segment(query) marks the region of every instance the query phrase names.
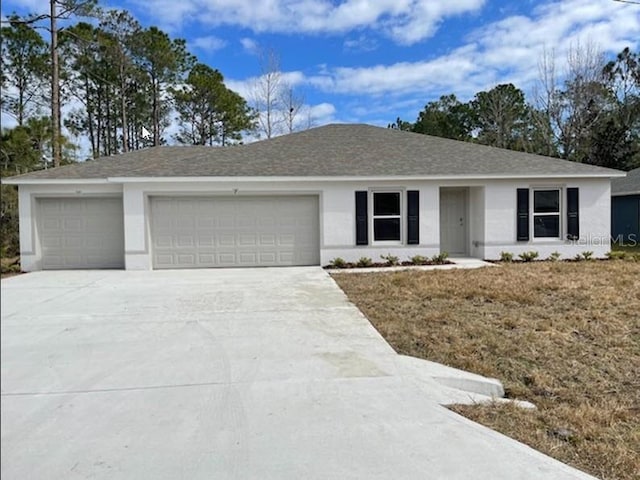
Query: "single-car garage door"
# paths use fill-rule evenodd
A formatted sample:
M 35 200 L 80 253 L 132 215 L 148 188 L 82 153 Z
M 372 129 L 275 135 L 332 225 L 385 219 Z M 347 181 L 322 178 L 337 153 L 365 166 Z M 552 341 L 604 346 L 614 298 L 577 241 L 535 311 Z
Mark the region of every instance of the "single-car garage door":
M 154 268 L 198 268 L 244 266 L 270 266 L 319 265 L 319 229 L 318 196 L 259 196 L 235 197 L 151 197 L 151 231 L 153 262 Z
M 124 268 L 124 243 L 123 206 L 121 198 L 101 197 L 99 198 L 42 198 L 37 200 L 38 229 L 42 258 L 42 269 L 53 269 Z

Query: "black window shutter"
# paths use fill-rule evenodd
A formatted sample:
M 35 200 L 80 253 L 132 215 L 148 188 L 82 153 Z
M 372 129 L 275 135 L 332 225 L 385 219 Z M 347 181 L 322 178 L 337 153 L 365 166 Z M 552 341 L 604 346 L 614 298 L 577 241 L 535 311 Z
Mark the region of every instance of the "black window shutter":
M 567 238 L 570 240 L 577 240 L 579 237 L 579 188 L 567 188 Z
M 519 188 L 517 191 L 517 241 L 529 241 L 529 188 Z
M 410 190 L 412 191 L 407 191 L 407 244 L 414 245 L 419 244 L 419 191 Z
M 368 191 L 355 191 L 355 206 L 356 228 L 356 245 L 368 245 L 368 223 L 367 219 L 368 207 L 367 205 Z

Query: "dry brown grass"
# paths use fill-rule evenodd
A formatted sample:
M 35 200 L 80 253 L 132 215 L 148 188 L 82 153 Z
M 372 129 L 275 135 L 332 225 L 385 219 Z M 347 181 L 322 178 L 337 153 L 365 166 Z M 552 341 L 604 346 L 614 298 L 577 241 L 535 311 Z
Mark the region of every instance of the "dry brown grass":
M 533 402 L 539 408 L 530 411 L 508 406 L 455 406 L 455 411 L 519 440 L 551 456 L 604 479 L 640 479 L 640 262 L 593 261 L 579 263 L 551 262 L 506 265 L 475 270 L 349 274 L 334 274 L 335 280 L 394 348 L 400 353 L 428 359 L 502 380 L 508 396 Z

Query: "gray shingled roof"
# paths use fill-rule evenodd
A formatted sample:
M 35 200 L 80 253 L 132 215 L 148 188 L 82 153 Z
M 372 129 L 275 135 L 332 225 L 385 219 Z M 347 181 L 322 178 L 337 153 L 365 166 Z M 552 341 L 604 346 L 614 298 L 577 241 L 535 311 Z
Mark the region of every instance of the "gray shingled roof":
M 619 195 L 640 194 L 640 168 L 637 168 L 628 172 L 626 177 L 613 179 L 611 183 L 612 195 Z
M 11 178 L 10 183 L 19 183 L 23 180 L 50 179 L 105 179 L 111 177 L 172 177 L 215 176 L 230 177 L 246 176 L 259 177 L 331 177 L 336 176 L 359 177 L 412 176 L 418 177 L 439 176 L 582 176 L 616 176 L 618 171 L 578 163 L 447 139 L 360 124 L 333 124 L 246 145 L 223 147 L 156 147 L 28 174 Z

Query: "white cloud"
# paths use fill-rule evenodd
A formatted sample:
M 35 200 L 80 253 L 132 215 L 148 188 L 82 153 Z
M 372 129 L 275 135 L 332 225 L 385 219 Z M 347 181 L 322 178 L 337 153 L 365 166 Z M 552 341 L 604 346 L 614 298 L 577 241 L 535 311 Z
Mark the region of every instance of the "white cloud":
M 554 0 L 541 2 L 527 15 L 510 15 L 470 32 L 460 45 L 440 55 L 409 62 L 381 63 L 369 66 L 318 65 L 314 72 L 304 74 L 300 71 L 283 72 L 283 78 L 294 87 L 312 89 L 331 95 L 342 95 L 345 100 L 339 108 L 327 102 L 305 107 L 318 118 L 317 124 L 340 120 L 357 121 L 388 116 L 390 120 L 407 112 L 415 112 L 427 102 L 444 94 L 454 93 L 464 101 L 480 90 L 490 88 L 499 83 L 512 82 L 527 92 L 538 78 L 538 63 L 545 49 L 554 52 L 558 67 L 564 64 L 571 45 L 593 43 L 611 56 L 628 46 L 636 50 L 640 45 L 640 12 L 638 6 L 605 0 Z M 343 44 L 346 50 L 366 50 L 380 32 L 400 44 L 416 43 L 432 35 L 443 21 L 452 16 L 478 12 L 487 1 L 481 0 L 282 0 L 257 1 L 249 0 L 155 0 L 144 4 L 145 10 L 166 23 L 178 25 L 194 19 L 207 25 L 210 31 L 221 25 L 235 25 L 254 32 L 347 34 Z M 227 86 L 249 100 L 254 78 L 226 80 Z M 238 40 L 246 52 L 255 54 L 260 47 L 255 39 L 248 36 Z M 216 36 L 199 38 L 202 45 L 216 45 Z M 37 0 L 5 0 L 5 6 L 19 2 L 40 5 Z M 142 5 L 144 0 L 130 0 Z
M 379 96 L 391 94 L 398 95 L 414 92 L 424 92 L 449 89 L 453 85 L 472 81 L 476 72 L 476 66 L 472 58 L 461 51 L 432 60 L 417 62 L 402 62 L 389 65 L 378 65 L 370 67 L 338 67 L 331 70 L 328 74 L 308 77 L 307 82 L 313 86 L 325 91 L 350 95 L 358 95 Z
M 256 86 L 260 81 L 262 77 L 252 77 L 241 80 L 235 79 L 225 79 L 225 86 L 239 94 L 246 99 L 250 101 Z M 301 71 L 284 71 L 280 73 L 279 83 L 284 87 L 295 88 L 310 82 Z
M 185 20 L 198 18 L 201 13 L 199 9 L 201 8 L 201 0 L 181 0 L 177 1 L 173 0 L 130 0 L 131 4 L 135 5 L 137 11 L 140 12 L 154 20 L 154 24 L 158 23 L 160 28 L 169 32 L 174 33 L 181 30 Z M 128 8 L 124 6 L 121 8 Z
M 390 36 L 399 43 L 403 44 L 410 45 L 432 36 L 445 18 L 456 15 L 473 13 L 479 11 L 486 1 L 482 0 L 429 1 L 427 1 L 415 2 L 411 7 L 406 15 L 393 19 L 391 23 L 390 32 Z
M 537 65 L 545 50 L 554 50 L 557 65 L 565 64 L 568 52 L 579 44 L 592 44 L 607 54 L 615 54 L 627 46 L 638 46 L 640 27 L 640 16 L 636 6 L 610 2 L 593 2 L 589 0 L 566 0 L 561 2 L 551 2 L 538 7 L 531 17 L 510 17 L 486 26 L 473 34 L 470 39 L 476 43 L 476 56 L 479 68 L 496 72 L 496 81 L 507 76 L 524 87 L 537 77 L 538 70 Z
M 343 42 L 343 46 L 346 51 L 355 52 L 368 52 L 376 50 L 378 47 L 378 42 L 373 38 L 371 38 L 363 34 L 362 34 L 357 37 L 347 39 Z
M 351 121 L 391 112 L 391 118 L 409 111 L 411 116 L 427 102 L 444 94 L 454 93 L 462 100 L 467 101 L 478 91 L 491 88 L 497 84 L 511 82 L 529 93 L 538 78 L 538 64 L 545 50 L 554 52 L 557 66 L 565 65 L 568 51 L 579 43 L 584 45 L 592 42 L 610 56 L 629 46 L 633 49 L 639 45 L 640 18 L 636 6 L 620 4 L 594 4 L 588 0 L 568 0 L 551 2 L 535 9 L 531 16 L 511 16 L 489 24 L 469 34 L 463 45 L 441 56 L 416 62 L 401 62 L 363 67 L 335 67 L 319 65 L 315 74 L 305 76 L 300 72 L 288 72 L 295 86 L 313 88 L 331 94 L 340 94 L 353 99 L 330 115 Z M 248 79 L 233 83 L 245 92 L 255 79 Z
M 11 115 L 8 112 L 2 111 L 0 113 L 0 126 L 3 130 L 6 129 L 11 129 L 17 126 L 17 122 L 16 118 Z
M 240 42 L 244 50 L 248 53 L 252 55 L 257 55 L 259 51 L 259 47 L 258 43 L 254 40 L 250 38 L 240 38 Z
M 253 0 L 182 0 L 178 3 L 171 0 L 155 0 L 153 11 L 149 12 L 157 22 L 164 26 L 175 26 L 190 21 L 197 21 L 211 28 L 222 25 L 230 25 L 249 29 L 254 32 L 319 34 L 323 33 L 338 34 L 365 29 L 381 32 L 399 44 L 413 44 L 433 35 L 442 21 L 451 16 L 476 12 L 485 4 L 486 0 L 346 0 L 337 2 L 330 0 L 274 0 L 257 2 Z M 141 0 L 131 0 L 138 6 L 148 9 L 148 2 Z
M 335 107 L 333 104 L 324 102 L 316 105 L 308 105 L 303 111 L 304 114 L 301 119 L 302 125 L 306 122 L 316 126 L 322 125 L 335 122 L 335 115 L 337 112 Z
M 427 98 L 454 92 L 462 98 L 500 83 L 512 82 L 525 90 L 531 87 L 538 77 L 538 63 L 545 50 L 554 50 L 557 65 L 564 65 L 569 50 L 577 45 L 592 42 L 606 53 L 615 54 L 626 46 L 637 47 L 639 41 L 640 21 L 637 6 L 611 3 L 599 3 L 588 0 L 568 0 L 560 2 L 551 2 L 535 9 L 531 17 L 513 16 L 489 24 L 471 33 L 466 40 L 466 44 L 440 57 L 416 62 L 400 62 L 388 65 L 382 64 L 365 67 L 334 67 L 306 78 L 305 82 L 323 91 L 362 96 L 402 95 L 413 94 Z
M 315 89 L 333 95 L 343 95 L 347 102 L 342 104 L 339 111 L 332 111 L 328 117 L 351 121 L 388 115 L 391 121 L 396 116 L 413 116 L 427 102 L 444 94 L 454 93 L 463 101 L 470 99 L 476 92 L 491 88 L 497 84 L 510 82 L 529 93 L 538 79 L 538 64 L 545 50 L 554 51 L 558 67 L 564 64 L 569 50 L 578 43 L 596 42 L 601 49 L 612 56 L 626 46 L 637 48 L 639 40 L 640 20 L 636 7 L 629 5 L 594 5 L 588 0 L 568 0 L 549 3 L 534 10 L 531 16 L 511 16 L 488 24 L 470 34 L 463 45 L 441 56 L 416 62 L 401 62 L 361 67 L 342 67 L 318 65 L 314 74 L 306 75 L 299 71 L 283 72 L 283 77 L 295 87 Z M 250 98 L 251 87 L 256 78 L 228 81 L 228 85 L 246 98 Z
M 213 52 L 224 48 L 228 44 L 225 40 L 212 35 L 207 36 L 199 37 L 189 42 L 192 47 L 196 49 L 200 50 L 204 52 Z
M 294 87 L 298 86 L 302 84 L 306 81 L 306 77 L 302 72 L 298 71 L 290 71 L 288 72 L 282 72 L 281 76 L 281 80 L 282 84 L 290 87 Z
M 251 94 L 251 89 L 254 81 L 250 79 L 244 80 L 225 79 L 224 82 L 227 87 L 237 93 L 244 98 L 248 100 L 250 92 Z

